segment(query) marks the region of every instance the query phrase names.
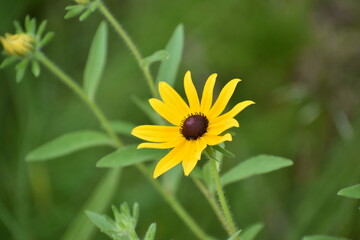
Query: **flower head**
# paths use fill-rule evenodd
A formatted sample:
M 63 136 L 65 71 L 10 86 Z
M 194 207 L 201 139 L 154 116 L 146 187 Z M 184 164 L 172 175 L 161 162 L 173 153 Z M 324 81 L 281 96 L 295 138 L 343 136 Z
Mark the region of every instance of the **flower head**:
M 212 74 L 207 80 L 205 84 L 201 100 L 200 101 L 196 90 L 191 78 L 191 74 L 189 71 L 185 74 L 184 83 L 185 92 L 188 100 L 188 105 L 173 88 L 165 82 L 159 82 L 159 90 L 162 101 L 158 99 L 153 98 L 149 100 L 151 107 L 173 126 L 140 125 L 132 130 L 133 135 L 149 142 L 141 143 L 138 148 L 173 149 L 159 161 L 152 176 L 156 178 L 182 161 L 185 176 L 188 176 L 200 159 L 203 150 L 209 145 L 217 145 L 225 141 L 232 141 L 231 133 L 221 134 L 226 130 L 232 127 L 239 127 L 239 123 L 234 118 L 238 113 L 248 106 L 255 103 L 252 101 L 244 101 L 239 103 L 227 113 L 222 114 L 240 79 L 234 79 L 228 82 L 213 105 L 213 91 L 217 74 Z
M 34 42 L 34 40 L 30 35 L 25 33 L 13 34 L 6 33 L 4 37 L 0 37 L 0 41 L 2 44 L 6 53 L 11 56 L 15 55 L 21 57 L 25 55 L 27 53 L 32 50 L 32 42 Z

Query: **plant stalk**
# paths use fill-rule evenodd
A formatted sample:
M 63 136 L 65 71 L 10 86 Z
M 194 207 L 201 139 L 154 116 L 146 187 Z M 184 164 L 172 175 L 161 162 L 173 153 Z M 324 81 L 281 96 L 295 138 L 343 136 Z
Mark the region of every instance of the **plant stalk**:
M 207 157 L 209 158 L 213 177 L 214 179 L 215 185 L 220 203 L 221 206 L 228 225 L 229 225 L 229 229 L 231 230 L 231 235 L 236 234 L 237 230 L 236 226 L 231 214 L 230 209 L 227 202 L 221 183 L 215 160 L 211 155 L 206 153 Z M 239 236 L 236 239 L 240 240 Z
M 134 56 L 148 84 L 152 94 L 155 98 L 158 95 L 155 86 L 154 81 L 150 73 L 150 71 L 148 67 L 143 68 L 140 64 L 143 59 L 143 58 L 140 52 L 133 41 L 132 40 L 121 25 L 115 18 L 104 4 L 102 1 L 99 1 L 98 7 L 99 11 L 103 14 L 105 18 L 113 27 L 120 37 L 125 43 Z

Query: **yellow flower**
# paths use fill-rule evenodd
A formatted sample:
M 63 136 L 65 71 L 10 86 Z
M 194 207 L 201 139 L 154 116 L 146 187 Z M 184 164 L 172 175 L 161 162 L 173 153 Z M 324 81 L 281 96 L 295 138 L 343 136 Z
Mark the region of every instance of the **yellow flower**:
M 31 36 L 25 33 L 15 34 L 11 34 L 7 33 L 6 32 L 5 37 L 0 37 L 0 41 L 2 44 L 6 53 L 11 56 L 15 55 L 21 57 L 25 55 L 27 53 L 32 49 L 32 44 L 31 44 L 34 40 Z
M 200 102 L 197 92 L 191 78 L 191 74 L 189 71 L 185 74 L 184 83 L 184 87 L 189 106 L 172 87 L 165 82 L 159 82 L 159 90 L 162 100 L 153 98 L 149 100 L 150 104 L 155 111 L 174 126 L 141 125 L 132 130 L 132 135 L 150 142 L 141 143 L 138 148 L 173 149 L 159 161 L 155 169 L 153 176 L 155 178 L 182 162 L 184 173 L 187 177 L 200 159 L 202 151 L 209 145 L 217 145 L 225 141 L 231 141 L 232 137 L 229 132 L 224 135 L 220 135 L 226 130 L 232 127 L 239 127 L 239 123 L 234 118 L 238 113 L 248 106 L 255 103 L 252 101 L 244 101 L 239 103 L 232 109 L 226 113 L 221 115 L 229 101 L 240 79 L 234 79 L 227 83 L 221 92 L 213 106 L 213 91 L 217 74 L 212 74 L 207 80 L 205 84 L 201 100 Z

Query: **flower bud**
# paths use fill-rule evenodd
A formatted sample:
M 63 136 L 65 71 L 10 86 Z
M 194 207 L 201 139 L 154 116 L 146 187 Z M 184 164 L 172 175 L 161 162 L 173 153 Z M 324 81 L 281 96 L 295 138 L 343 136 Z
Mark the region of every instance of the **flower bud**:
M 30 51 L 33 49 L 32 42 L 34 42 L 34 40 L 30 35 L 25 33 L 13 34 L 6 33 L 4 37 L 0 37 L 0 41 L 3 46 L 6 53 L 11 56 L 17 56 L 22 57 Z

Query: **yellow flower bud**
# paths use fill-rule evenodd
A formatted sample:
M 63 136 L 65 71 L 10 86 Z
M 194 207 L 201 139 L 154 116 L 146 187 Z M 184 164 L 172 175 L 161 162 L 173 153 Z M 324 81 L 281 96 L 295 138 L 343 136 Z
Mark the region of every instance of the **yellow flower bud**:
M 2 44 L 6 53 L 11 56 L 15 55 L 21 57 L 25 55 L 27 53 L 32 50 L 33 47 L 31 43 L 35 41 L 34 40 L 29 34 L 24 33 L 16 34 L 11 34 L 7 33 L 6 32 L 5 37 L 0 37 L 0 41 Z

